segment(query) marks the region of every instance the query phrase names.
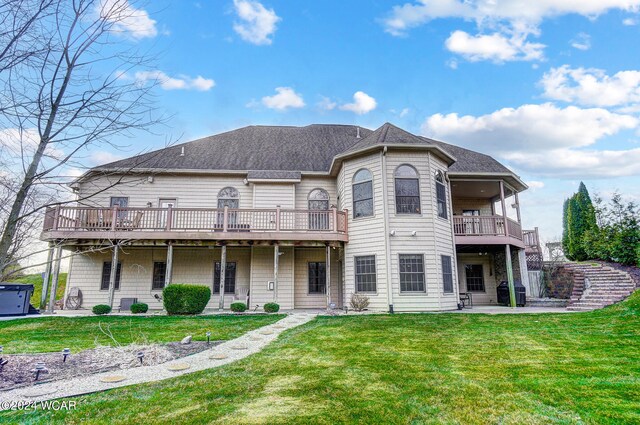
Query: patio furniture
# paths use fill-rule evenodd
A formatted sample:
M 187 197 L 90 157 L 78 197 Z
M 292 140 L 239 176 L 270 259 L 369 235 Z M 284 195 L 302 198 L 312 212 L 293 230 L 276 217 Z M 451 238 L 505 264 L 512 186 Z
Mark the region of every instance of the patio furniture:
M 65 308 L 72 310 L 76 310 L 80 308 L 83 299 L 82 292 L 79 287 L 71 287 L 65 301 Z
M 468 305 L 468 309 L 473 307 L 472 294 L 468 292 L 462 292 L 459 294 L 461 303 L 463 308 L 466 308 Z
M 249 303 L 249 289 L 247 288 L 239 288 L 234 295 L 234 300 L 240 301 L 245 303 L 248 307 Z

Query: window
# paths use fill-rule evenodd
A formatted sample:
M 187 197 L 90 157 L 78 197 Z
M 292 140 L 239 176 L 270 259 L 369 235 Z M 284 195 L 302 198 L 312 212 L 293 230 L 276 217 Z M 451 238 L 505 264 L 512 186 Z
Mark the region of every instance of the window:
M 226 265 L 225 277 L 224 292 L 226 294 L 231 294 L 235 293 L 236 267 L 236 262 L 227 262 Z M 215 262 L 214 281 L 214 293 L 220 293 L 220 272 L 221 266 L 220 262 Z
M 356 172 L 353 178 L 353 184 L 352 188 L 353 192 L 353 217 L 355 218 L 373 216 L 373 196 L 372 175 L 370 171 L 366 169 L 361 169 Z
M 425 292 L 425 277 L 423 256 L 419 254 L 399 254 L 400 288 L 401 292 Z
M 101 283 L 100 290 L 109 290 L 109 284 L 111 272 L 112 262 L 104 262 L 103 265 Z M 121 272 L 121 262 L 118 262 L 117 267 L 115 282 L 114 286 L 117 291 L 120 288 Z
M 153 267 L 152 290 L 161 290 L 165 287 L 166 267 L 166 262 L 153 262 Z
M 316 230 L 325 230 L 329 229 L 329 195 L 324 189 L 313 189 L 308 196 L 308 209 L 313 212 L 309 212 L 309 229 Z
M 326 262 L 308 262 L 308 294 L 326 294 Z
M 226 207 L 230 209 L 239 209 L 239 193 L 234 187 L 224 187 L 218 194 L 217 208 L 221 210 Z M 238 212 L 230 212 L 228 215 L 228 227 L 235 227 L 238 221 Z M 224 219 L 224 211 L 219 211 L 217 215 L 217 223 L 219 227 L 223 227 Z
M 444 177 L 441 171 L 437 171 L 435 179 L 438 214 L 439 217 L 446 219 L 448 218 L 447 210 L 446 187 L 444 183 Z
M 453 278 L 452 261 L 451 256 L 443 255 L 441 257 L 441 262 L 443 282 L 443 293 L 453 293 Z
M 355 257 L 355 276 L 356 292 L 376 292 L 376 273 L 375 256 L 371 255 L 372 256 L 365 256 Z
M 420 214 L 421 210 L 420 206 L 419 183 L 419 179 L 417 171 L 412 166 L 404 164 L 399 166 L 394 173 L 395 179 L 395 189 L 396 213 L 401 214 Z
M 466 283 L 466 287 L 468 292 L 485 292 L 484 276 L 483 271 L 483 266 L 480 264 L 466 264 L 465 267 Z

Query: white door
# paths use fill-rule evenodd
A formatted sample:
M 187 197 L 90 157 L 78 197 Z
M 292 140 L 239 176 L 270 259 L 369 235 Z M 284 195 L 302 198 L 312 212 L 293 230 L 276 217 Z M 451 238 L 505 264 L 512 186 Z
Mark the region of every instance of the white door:
M 165 228 L 167 221 L 167 209 L 170 205 L 174 209 L 177 205 L 177 200 L 174 198 L 160 198 L 159 200 L 158 207 L 162 209 L 158 213 L 158 228 Z

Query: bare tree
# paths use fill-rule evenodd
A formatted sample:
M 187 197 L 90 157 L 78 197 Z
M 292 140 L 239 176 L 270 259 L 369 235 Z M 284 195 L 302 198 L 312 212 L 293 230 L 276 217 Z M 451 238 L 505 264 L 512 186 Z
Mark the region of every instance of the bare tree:
M 128 0 L 8 0 L 0 4 L 3 25 L 0 38 L 0 51 L 6 51 L 3 63 L 10 64 L 0 72 L 0 82 L 5 88 L 0 123 L 5 130 L 4 143 L 13 160 L 5 167 L 13 176 L 13 183 L 7 185 L 11 194 L 0 240 L 0 279 L 15 265 L 16 254 L 20 249 L 21 231 L 30 227 L 27 223 L 48 204 L 37 194 L 47 194 L 47 187 L 57 191 L 65 179 L 65 171 L 90 146 L 112 144 L 115 136 L 132 135 L 138 130 L 147 130 L 163 120 L 154 114 L 151 92 L 154 84 L 143 84 L 126 75 L 133 70 L 149 69 L 149 56 L 136 51 L 127 41 L 126 31 L 139 12 Z M 19 27 L 24 29 L 5 31 L 4 23 L 12 23 L 9 28 Z M 30 18 L 15 15 L 31 10 Z

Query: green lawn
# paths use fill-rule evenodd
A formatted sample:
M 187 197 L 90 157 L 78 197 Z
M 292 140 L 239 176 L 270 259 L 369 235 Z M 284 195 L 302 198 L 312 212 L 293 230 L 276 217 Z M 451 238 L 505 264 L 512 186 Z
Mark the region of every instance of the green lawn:
M 323 317 L 285 333 L 262 352 L 230 365 L 156 383 L 132 386 L 78 398 L 78 409 L 71 412 L 10 412 L 0 418 L 24 424 L 55 423 L 129 424 L 140 423 L 202 424 L 207 423 L 326 423 L 390 423 L 603 424 L 640 423 L 640 291 L 623 304 L 590 313 L 533 315 L 482 315 L 444 314 Z
M 35 308 L 39 308 L 40 301 L 42 290 L 43 280 L 41 274 L 30 274 L 15 279 L 11 279 L 12 283 L 13 282 L 28 284 L 34 284 L 34 291 L 31 297 L 31 303 Z M 56 292 L 56 300 L 62 299 L 64 295 L 66 285 L 67 273 L 60 273 L 59 275 L 57 291 Z
M 0 321 L 0 345 L 4 346 L 4 353 L 53 352 L 69 347 L 74 352 L 84 349 L 96 347 L 96 343 L 104 345 L 112 345 L 114 341 L 99 328 L 111 333 L 120 344 L 178 341 L 187 335 L 192 335 L 194 340 L 206 340 L 206 332 L 210 330 L 212 340 L 228 340 L 239 336 L 249 331 L 275 322 L 285 316 L 282 315 L 246 315 L 242 316 L 224 315 L 212 316 L 151 316 L 147 317 L 135 316 L 47 317 L 6 321 Z

